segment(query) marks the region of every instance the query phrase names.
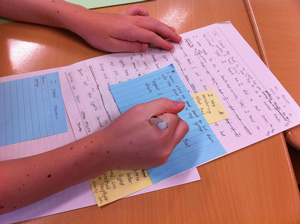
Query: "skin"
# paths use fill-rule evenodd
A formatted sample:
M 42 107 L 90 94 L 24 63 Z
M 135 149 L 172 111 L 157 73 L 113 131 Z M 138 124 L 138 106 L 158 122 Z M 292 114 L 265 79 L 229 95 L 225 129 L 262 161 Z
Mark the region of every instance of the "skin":
M 170 27 L 163 23 L 155 19 L 150 17 L 148 11 L 138 6 L 134 6 L 119 14 L 104 13 L 89 10 L 81 6 L 72 4 L 61 0 L 0 0 L 0 16 L 15 20 L 39 24 L 67 29 L 79 35 L 84 39 L 92 46 L 100 50 L 111 52 L 142 52 L 148 50 L 148 44 L 154 45 L 166 50 L 173 50 L 173 45 L 164 39 L 168 39 L 173 42 L 177 43 L 181 41 L 181 37 L 175 33 L 175 29 Z
M 180 119 L 177 113 L 184 109 L 184 103 L 164 99 L 160 99 L 135 106 L 120 116 L 104 129 L 68 145 L 37 155 L 20 159 L 0 161 L 0 215 L 21 208 L 77 184 L 101 175 L 111 169 L 144 169 L 156 167 L 166 163 L 175 146 L 180 142 L 189 130 L 187 123 Z M 119 14 L 102 13 L 89 10 L 81 6 L 72 4 L 61 0 L 0 0 L 0 16 L 15 20 L 67 29 L 79 35 L 88 43 L 97 49 L 109 52 L 142 52 L 148 50 L 148 43 L 166 50 L 173 50 L 173 45 L 164 39 L 168 39 L 173 42 L 181 42 L 181 37 L 176 34 L 174 29 L 151 17 L 146 10 L 138 6 L 134 6 Z M 169 125 L 166 130 L 160 130 L 149 123 L 149 118 L 153 116 L 165 119 Z
M 138 105 L 130 109 L 116 119 L 107 127 L 95 133 L 77 141 L 67 145 L 48 152 L 25 158 L 5 161 L 0 162 L 0 215 L 28 205 L 77 184 L 103 174 L 111 169 L 143 169 L 156 167 L 166 163 L 175 146 L 180 142 L 187 133 L 189 129 L 188 124 L 178 117 L 177 113 L 184 109 L 184 103 L 163 98 Z M 169 125 L 166 130 L 161 130 L 150 124 L 149 119 L 153 116 L 165 119 Z

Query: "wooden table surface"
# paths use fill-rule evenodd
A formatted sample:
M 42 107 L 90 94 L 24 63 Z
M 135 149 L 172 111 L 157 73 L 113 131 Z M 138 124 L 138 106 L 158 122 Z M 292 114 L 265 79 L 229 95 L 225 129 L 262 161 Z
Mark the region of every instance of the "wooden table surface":
M 300 77 L 299 73 L 300 69 L 300 2 L 299 0 L 277 0 L 279 1 L 266 0 L 262 1 L 258 0 L 248 0 L 251 4 L 250 13 L 252 10 L 252 18 L 255 19 L 254 25 L 255 29 L 259 35 L 258 41 L 261 47 L 261 52 L 265 62 L 278 79 L 299 105 L 300 105 L 300 96 L 299 91 L 300 81 Z M 287 140 L 291 145 L 300 150 L 300 125 L 286 132 L 286 136 Z
M 283 134 L 279 134 L 268 139 L 206 164 L 197 168 L 203 180 L 196 182 L 124 199 L 101 208 L 93 206 L 59 214 L 28 221 L 23 223 L 139 223 L 173 223 L 273 223 L 300 223 L 300 201 L 298 188 Z M 218 22 L 231 21 L 236 28 L 259 56 L 267 57 L 270 68 L 290 93 L 298 101 L 296 88 L 290 86 L 290 82 L 297 82 L 284 77 L 290 75 L 290 70 L 281 74 L 280 64 L 285 65 L 281 60 L 300 60 L 292 58 L 272 35 L 266 35 L 260 30 L 267 55 L 261 53 L 261 47 L 250 11 L 250 2 L 255 15 L 263 22 L 259 26 L 267 21 L 274 25 L 268 28 L 276 35 L 278 31 L 275 21 L 268 21 L 268 11 L 272 5 L 260 5 L 260 0 L 253 1 L 233 0 L 155 0 L 137 4 L 148 10 L 151 16 L 160 20 L 175 28 L 179 34 L 185 32 Z M 29 24 L 13 22 L 0 25 L 0 76 L 5 76 L 45 69 L 69 65 L 76 62 L 105 54 L 88 46 L 81 38 L 65 30 Z M 96 10 L 110 12 L 120 12 L 132 5 L 121 5 Z M 282 51 L 272 51 L 273 44 L 282 47 Z M 285 17 L 293 7 L 280 14 Z M 285 35 L 294 35 L 287 28 Z M 259 17 L 254 11 L 259 10 Z
M 262 4 L 260 0 L 250 0 L 252 9 L 260 35 L 265 57 L 269 67 L 298 104 L 300 105 L 300 93 L 299 89 L 300 85 L 300 35 L 300 0 L 282 0 L 278 1 L 266 0 Z M 289 151 L 298 184 L 300 184 L 300 125 L 285 132 L 286 139 L 290 145 Z

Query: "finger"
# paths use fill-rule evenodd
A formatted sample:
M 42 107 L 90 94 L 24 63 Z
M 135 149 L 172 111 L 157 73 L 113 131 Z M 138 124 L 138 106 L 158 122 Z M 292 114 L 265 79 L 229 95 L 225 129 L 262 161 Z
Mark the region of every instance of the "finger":
M 119 38 L 134 42 L 136 41 L 144 43 L 148 43 L 156 46 L 166 50 L 171 50 L 175 47 L 172 44 L 165 40 L 161 37 L 155 33 L 151 31 L 138 27 L 136 27 L 132 29 L 128 29 L 128 32 L 122 35 L 124 36 Z M 170 32 L 172 32 L 171 29 Z M 115 37 L 118 38 L 120 37 Z
M 170 113 L 165 113 L 156 117 L 159 119 L 162 119 L 166 121 L 168 124 L 168 126 L 169 134 L 173 135 L 173 133 L 175 130 L 177 126 L 179 117 L 178 118 L 178 114 Z
M 185 121 L 180 118 L 178 118 L 178 120 L 177 127 L 176 127 L 174 132 L 173 133 L 173 138 L 172 136 L 173 142 L 173 147 L 174 147 L 182 141 L 182 140 L 188 132 L 189 130 L 189 126 Z
M 168 131 L 164 130 L 161 131 L 163 131 L 162 134 L 170 136 L 169 137 L 170 140 L 171 138 L 170 145 L 171 143 L 170 147 L 172 148 L 175 148 L 177 144 L 179 144 L 187 133 L 188 133 L 189 129 L 189 125 L 176 114 L 166 113 L 159 116 L 158 117 L 158 118 L 166 120 L 168 123 Z
M 174 28 L 170 26 L 168 26 L 171 31 L 175 32 L 176 31 L 175 28 Z
M 123 14 L 134 16 L 149 16 L 149 14 L 147 10 L 139 6 L 135 5 L 135 6 L 128 8 L 125 12 L 124 10 Z
M 175 33 L 175 29 L 163 23 L 158 20 L 154 19 L 150 17 L 142 17 L 137 19 L 139 20 L 134 23 L 139 27 L 144 29 L 155 33 L 161 37 L 165 39 L 169 39 L 173 42 L 177 42 L 176 43 L 180 42 L 182 38 L 178 35 Z
M 123 40 L 121 40 L 113 38 L 109 38 L 108 42 L 109 43 L 104 46 L 102 45 L 92 45 L 95 47 L 102 50 L 109 52 L 130 52 L 135 53 L 140 52 L 144 52 L 148 50 L 148 45 L 147 43 L 135 42 Z
M 156 117 L 163 114 L 168 113 L 176 114 L 183 110 L 185 105 L 185 103 L 181 101 L 173 101 L 165 98 L 161 98 L 161 99 L 154 100 L 146 103 L 144 104 L 145 106 L 145 110 L 148 111 L 149 115 L 148 119 L 150 119 L 150 117 Z

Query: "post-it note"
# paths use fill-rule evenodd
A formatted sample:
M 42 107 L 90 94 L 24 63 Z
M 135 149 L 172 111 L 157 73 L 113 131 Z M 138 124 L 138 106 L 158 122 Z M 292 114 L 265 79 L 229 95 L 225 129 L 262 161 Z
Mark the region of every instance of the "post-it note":
M 111 202 L 115 201 L 128 195 L 150 186 L 153 184 L 148 174 L 147 170 L 111 170 L 98 177 L 91 180 L 90 181 L 98 206 L 102 206 Z
M 210 124 L 229 118 L 229 116 L 214 90 L 215 89 L 208 89 L 208 90 L 201 92 L 193 94 L 192 96 L 197 105 L 201 111 L 203 115 L 209 124 Z
M 58 72 L 48 74 L 22 79 L 0 83 L 0 146 L 7 145 L 39 138 L 61 133 L 69 131 L 68 130 L 65 111 Z

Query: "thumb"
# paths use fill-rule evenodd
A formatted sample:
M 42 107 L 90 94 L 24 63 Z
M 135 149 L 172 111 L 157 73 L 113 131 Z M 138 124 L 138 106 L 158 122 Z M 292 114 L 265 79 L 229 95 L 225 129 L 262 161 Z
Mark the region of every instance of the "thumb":
M 160 99 L 154 100 L 147 103 L 147 110 L 150 111 L 149 118 L 153 116 L 158 116 L 165 113 L 171 113 L 176 114 L 183 110 L 185 106 L 185 103 L 181 101 L 175 101 L 164 98 L 162 98 Z

